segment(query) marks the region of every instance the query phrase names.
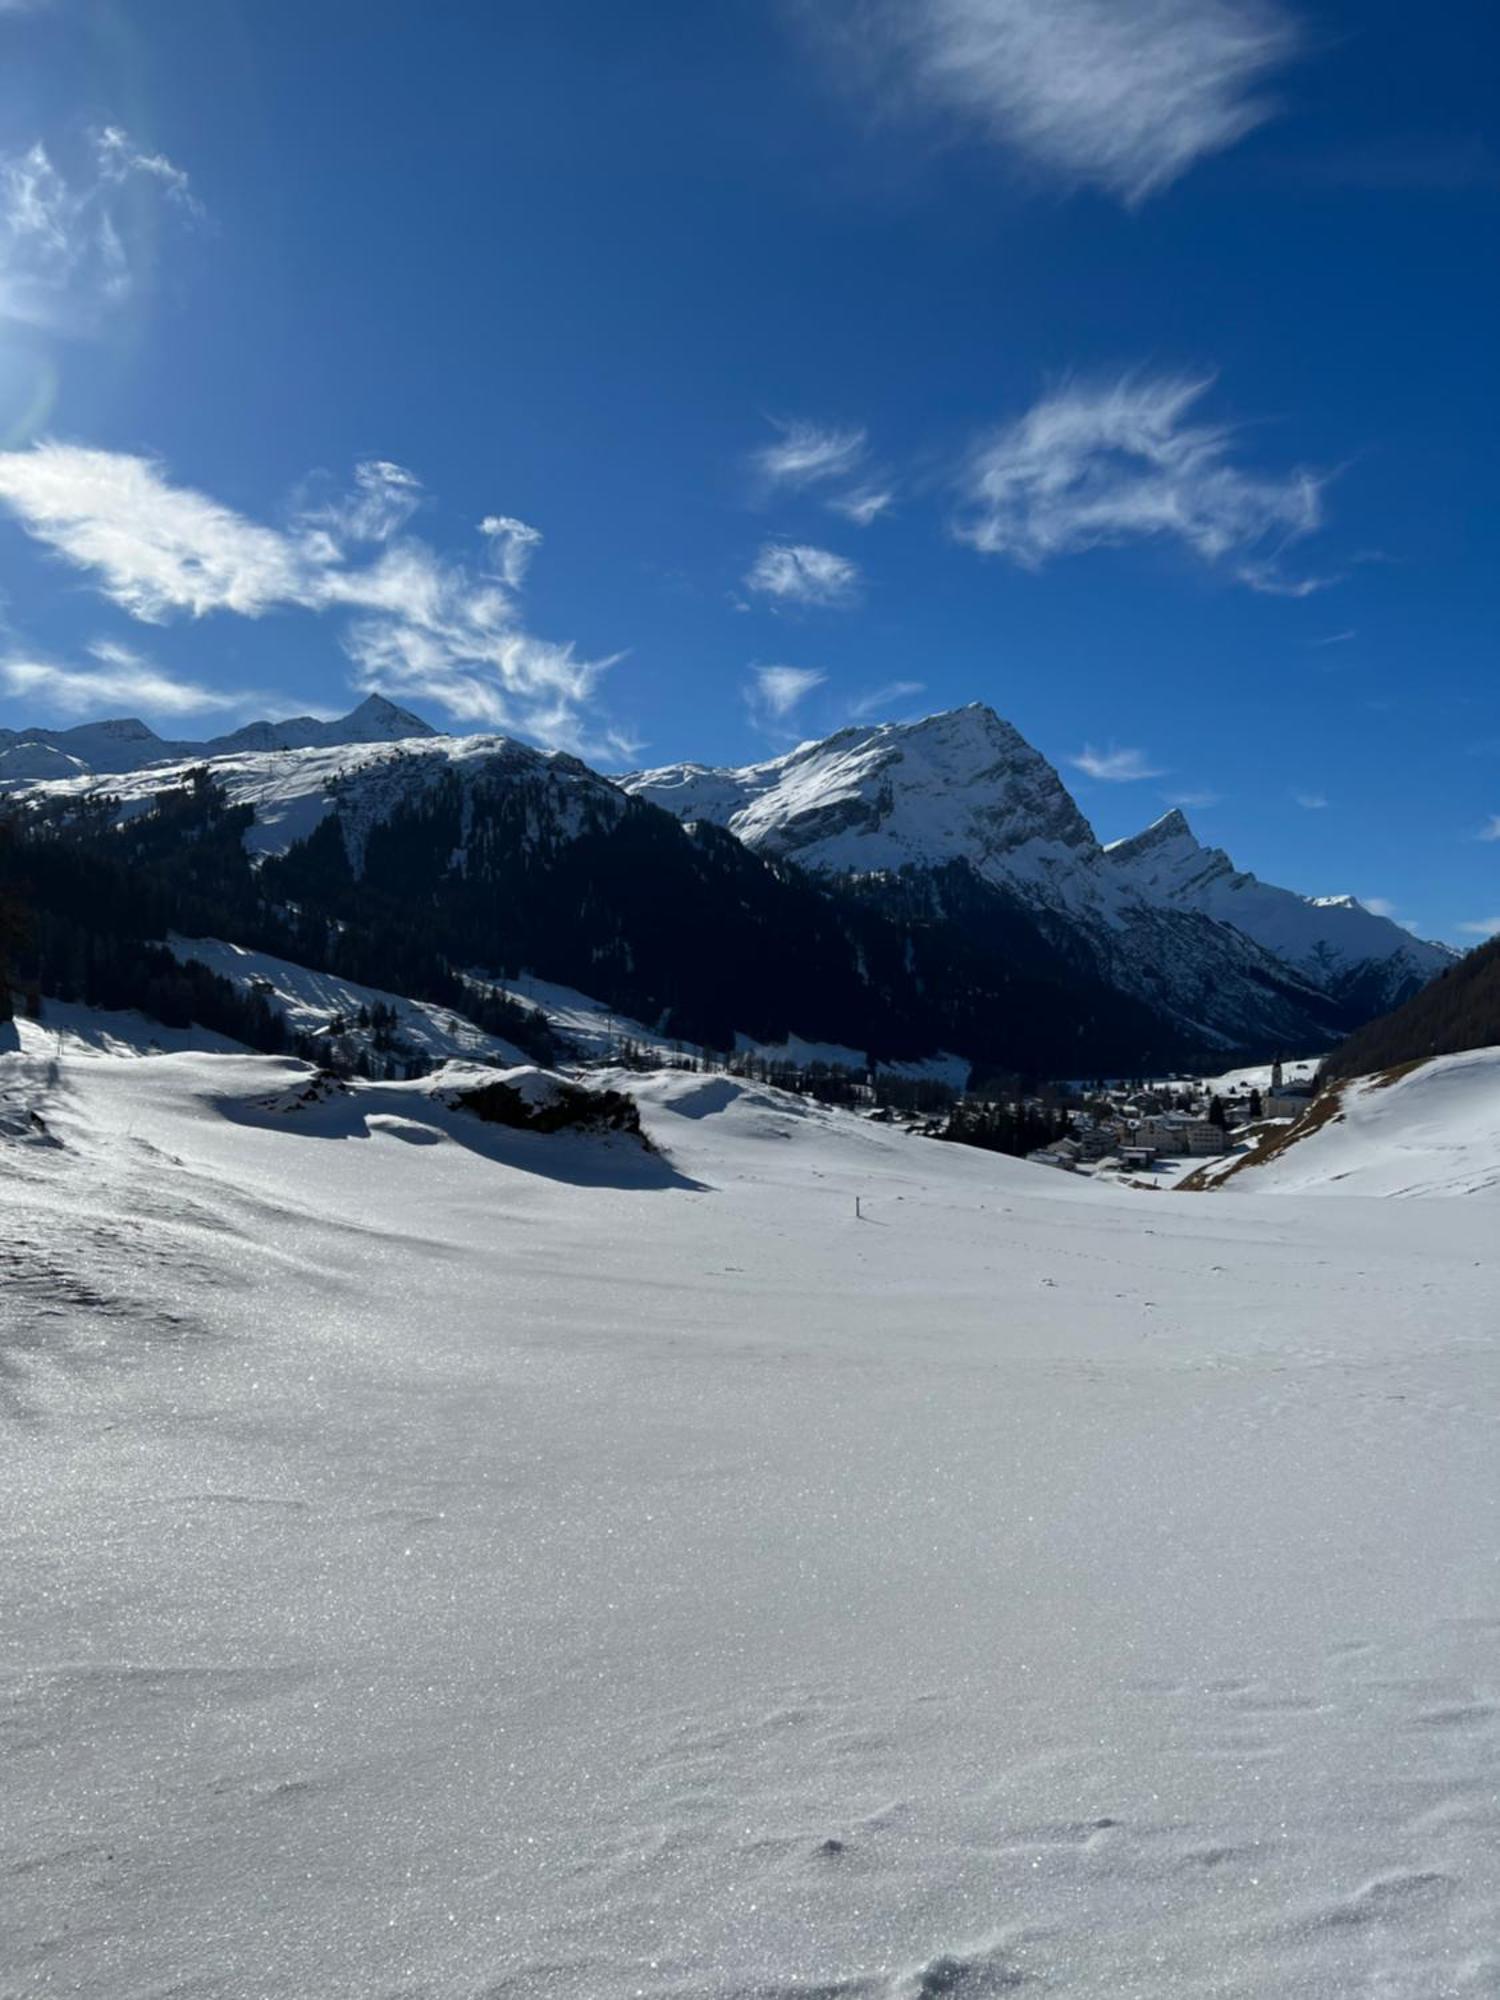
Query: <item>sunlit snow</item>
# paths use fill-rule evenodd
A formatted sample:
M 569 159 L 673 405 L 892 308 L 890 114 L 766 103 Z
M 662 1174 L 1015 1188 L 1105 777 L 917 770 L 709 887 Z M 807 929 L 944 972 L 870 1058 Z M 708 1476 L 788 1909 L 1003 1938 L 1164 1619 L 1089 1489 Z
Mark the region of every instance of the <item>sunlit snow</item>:
M 446 1106 L 435 1083 L 356 1085 L 286 1110 L 309 1073 L 281 1059 L 192 1052 L 121 1015 L 91 1033 L 81 1012 L 14 1027 L 0 1065 L 6 1696 L 0 1992 L 110 2000 L 579 2000 L 1077 1995 L 1416 2000 L 1494 1990 L 1500 1978 L 1500 1616 L 1494 1198 L 1306 1201 L 1241 1174 L 1232 1193 L 1143 1195 L 914 1136 L 717 1075 L 627 1077 L 655 1143 L 501 1132 Z M 1350 1116 L 1368 1148 L 1400 1141 Z

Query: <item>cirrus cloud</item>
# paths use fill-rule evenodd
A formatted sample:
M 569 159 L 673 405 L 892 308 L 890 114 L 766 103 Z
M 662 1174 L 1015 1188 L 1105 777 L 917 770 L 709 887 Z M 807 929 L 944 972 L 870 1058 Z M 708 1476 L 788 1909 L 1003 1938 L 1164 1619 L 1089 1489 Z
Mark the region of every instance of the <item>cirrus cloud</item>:
M 1283 577 L 1278 560 L 1287 545 L 1314 531 L 1322 522 L 1322 480 L 1305 468 L 1274 476 L 1246 469 L 1232 458 L 1233 432 L 1224 425 L 1191 420 L 1190 414 L 1210 386 L 1211 378 L 1125 376 L 1107 384 L 1071 384 L 1042 399 L 1019 419 L 978 442 L 961 477 L 966 506 L 954 529 L 964 543 L 1033 570 L 1060 556 L 1157 537 L 1174 537 L 1207 563 L 1233 562 L 1237 579 L 1258 590 L 1299 596 L 1318 586 Z
M 804 13 L 827 47 L 843 80 L 874 92 L 880 101 L 965 123 L 1046 178 L 1070 186 L 1095 186 L 1133 207 L 1168 187 L 1200 159 L 1234 145 L 1273 113 L 1262 84 L 1297 53 L 1301 38 L 1293 17 L 1275 0 L 805 0 Z
M 0 684 L 10 696 L 39 700 L 55 711 L 70 716 L 86 716 L 111 707 L 169 716 L 243 709 L 258 698 L 250 694 L 211 688 L 168 673 L 143 656 L 112 642 L 100 641 L 90 649 L 98 663 L 95 667 L 66 666 L 21 652 L 0 661 Z
M 856 563 L 833 552 L 812 545 L 771 542 L 763 545 L 744 580 L 748 590 L 781 603 L 837 608 L 855 602 L 861 577 Z
M 779 435 L 777 441 L 752 453 L 752 466 L 768 486 L 797 488 L 847 477 L 863 457 L 866 446 L 866 433 L 862 427 L 839 427 L 798 420 L 771 419 Z
M 107 126 L 92 136 L 89 160 L 84 172 L 69 174 L 58 166 L 41 140 L 20 152 L 0 156 L 0 318 L 72 334 L 92 333 L 138 288 L 145 262 L 137 224 L 125 195 L 130 185 L 147 185 L 185 216 L 201 221 L 204 213 L 185 173 L 163 154 L 143 151 L 120 126 Z
M 1081 751 L 1067 760 L 1071 765 L 1093 779 L 1105 782 L 1134 782 L 1164 776 L 1164 768 L 1152 764 L 1144 751 L 1134 748 L 1111 747 L 1102 751 L 1087 743 Z
M 754 667 L 746 697 L 753 712 L 771 721 L 784 722 L 807 695 L 826 682 L 827 677 L 823 670 L 784 665 Z
M 369 461 L 357 470 L 352 493 L 293 515 L 286 529 L 258 523 L 193 488 L 175 485 L 154 459 L 46 441 L 21 452 L 0 452 L 0 502 L 28 533 L 69 564 L 91 573 L 102 593 L 137 620 L 157 624 L 227 612 L 252 619 L 287 609 L 347 615 L 339 635 L 357 687 L 436 701 L 458 719 L 528 735 L 572 750 L 617 753 L 624 739 L 592 732 L 585 711 L 618 655 L 591 659 L 527 630 L 516 589 L 540 534 L 511 516 L 488 516 L 480 530 L 498 554 L 498 570 L 443 557 L 426 542 L 401 533 L 422 492 L 416 476 L 386 461 Z

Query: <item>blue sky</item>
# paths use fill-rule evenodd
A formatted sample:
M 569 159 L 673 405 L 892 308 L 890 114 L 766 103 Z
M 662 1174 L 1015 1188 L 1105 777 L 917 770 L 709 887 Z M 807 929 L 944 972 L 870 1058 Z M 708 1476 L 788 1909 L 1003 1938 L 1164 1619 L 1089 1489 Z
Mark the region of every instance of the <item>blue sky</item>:
M 807 0 L 444 0 L 193 0 L 0 0 L 0 725 L 139 713 L 165 734 L 202 735 L 260 713 L 337 712 L 374 686 L 448 726 L 500 728 L 577 749 L 601 764 L 755 758 L 845 723 L 988 700 L 1056 761 L 1104 838 L 1135 830 L 1176 802 L 1244 867 L 1311 893 L 1355 892 L 1429 933 L 1468 942 L 1499 921 L 1500 719 L 1493 560 L 1497 12 L 1471 0 Z

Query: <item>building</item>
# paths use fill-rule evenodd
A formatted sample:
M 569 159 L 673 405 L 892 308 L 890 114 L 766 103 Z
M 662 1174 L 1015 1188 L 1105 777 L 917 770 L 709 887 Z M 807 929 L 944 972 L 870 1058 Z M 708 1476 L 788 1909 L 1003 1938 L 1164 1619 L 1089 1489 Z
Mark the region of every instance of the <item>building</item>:
M 1158 1153 L 1170 1156 L 1207 1157 L 1230 1151 L 1233 1143 L 1226 1129 L 1207 1118 L 1188 1113 L 1170 1112 L 1143 1120 L 1134 1136 L 1136 1142 L 1152 1145 Z
M 1263 1115 L 1269 1118 L 1297 1118 L 1305 1111 L 1316 1093 L 1315 1080 L 1287 1081 L 1284 1076 L 1282 1063 L 1279 1059 L 1273 1063 L 1270 1084 L 1262 1099 Z

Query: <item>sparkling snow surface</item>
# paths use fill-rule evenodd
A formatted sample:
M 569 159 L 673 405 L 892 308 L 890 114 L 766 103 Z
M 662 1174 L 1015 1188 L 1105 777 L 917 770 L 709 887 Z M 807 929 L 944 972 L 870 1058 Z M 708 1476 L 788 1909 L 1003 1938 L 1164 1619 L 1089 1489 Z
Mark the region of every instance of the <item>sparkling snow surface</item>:
M 22 1022 L 0 1062 L 5 1707 L 0 1992 L 8 2000 L 667 2000 L 929 2000 L 1002 1994 L 1428 2000 L 1500 1986 L 1500 1513 L 1494 1201 L 1137 1194 L 926 1141 L 711 1076 L 630 1079 L 660 1146 L 496 1132 L 413 1086 L 364 1085 L 293 1113 L 270 1110 L 306 1073 L 269 1057 L 126 1053 L 118 1016 L 107 1052 Z

